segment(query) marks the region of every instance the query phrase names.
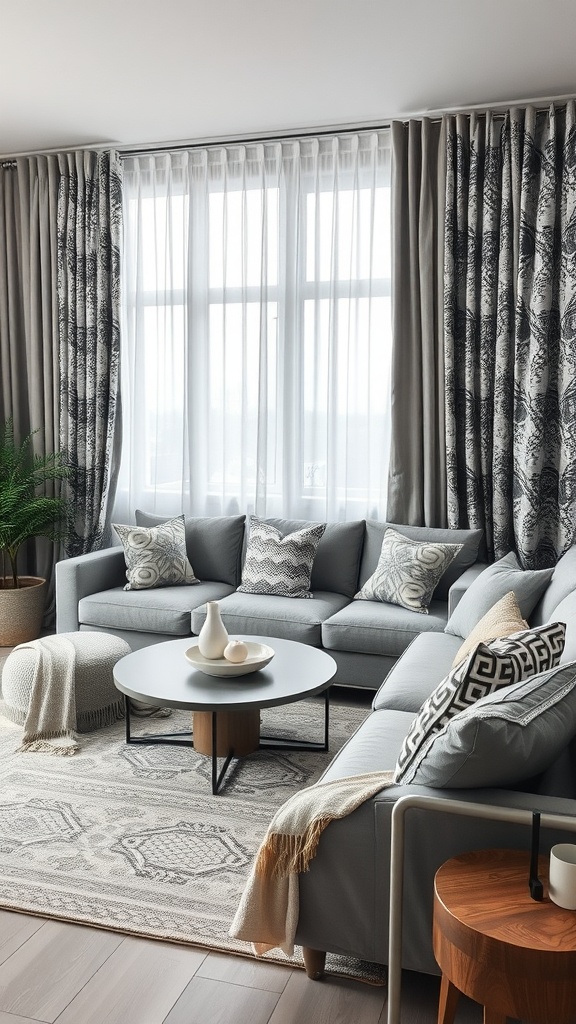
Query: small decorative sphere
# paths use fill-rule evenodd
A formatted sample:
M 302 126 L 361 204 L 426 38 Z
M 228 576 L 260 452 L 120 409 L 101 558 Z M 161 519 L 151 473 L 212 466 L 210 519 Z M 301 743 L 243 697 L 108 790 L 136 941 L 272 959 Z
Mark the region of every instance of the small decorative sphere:
M 223 653 L 225 659 L 230 662 L 236 664 L 244 662 L 248 655 L 248 649 L 245 643 L 239 640 L 233 640 L 228 643 Z

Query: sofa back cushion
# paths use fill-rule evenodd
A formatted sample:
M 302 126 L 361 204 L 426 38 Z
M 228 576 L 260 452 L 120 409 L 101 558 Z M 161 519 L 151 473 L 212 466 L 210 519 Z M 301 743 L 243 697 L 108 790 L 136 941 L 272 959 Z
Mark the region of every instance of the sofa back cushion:
M 366 520 L 365 537 L 360 569 L 360 586 L 362 587 L 375 571 L 379 561 L 385 531 L 390 528 L 414 541 L 447 544 L 458 544 L 462 546 L 435 588 L 433 596 L 434 600 L 447 600 L 450 587 L 468 567 L 476 562 L 482 537 L 482 530 L 456 530 L 436 528 L 406 526 L 372 520 Z
M 564 662 L 576 661 L 576 589 L 569 594 L 558 604 L 556 609 L 558 621 L 564 623 L 566 628 L 565 639 L 565 646 L 561 661 Z
M 516 555 L 510 551 L 507 555 L 487 567 L 471 584 L 462 597 L 449 619 L 445 628 L 446 632 L 466 638 L 494 604 L 508 593 L 513 592 L 516 596 L 522 617 L 531 621 L 530 615 L 548 586 L 553 573 L 553 569 L 535 570 L 523 570 Z
M 312 591 L 326 591 L 343 595 L 352 598 L 358 589 L 358 577 L 364 534 L 364 520 L 357 521 L 328 523 L 317 548 L 312 570 L 310 587 Z M 267 518 L 263 521 L 272 525 L 283 535 L 304 529 L 314 524 L 308 521 L 274 518 Z
M 201 581 L 213 581 L 238 586 L 241 578 L 241 559 L 244 531 L 245 515 L 225 517 L 185 517 L 185 534 L 187 554 L 197 578 Z M 137 525 L 148 527 L 166 522 L 168 518 L 147 513 L 137 509 L 135 515 Z
M 576 590 L 576 546 L 572 546 L 562 555 L 554 569 L 548 586 L 530 617 L 531 624 L 538 625 L 556 618 L 556 609 L 565 598 Z

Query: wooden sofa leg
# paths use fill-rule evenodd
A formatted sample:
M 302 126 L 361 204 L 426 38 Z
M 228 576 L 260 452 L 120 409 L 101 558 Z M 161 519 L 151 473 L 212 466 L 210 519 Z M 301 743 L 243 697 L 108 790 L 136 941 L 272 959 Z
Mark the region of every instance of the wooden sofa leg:
M 320 980 L 324 975 L 326 952 L 312 949 L 307 947 L 303 947 L 303 956 L 307 975 L 311 980 Z

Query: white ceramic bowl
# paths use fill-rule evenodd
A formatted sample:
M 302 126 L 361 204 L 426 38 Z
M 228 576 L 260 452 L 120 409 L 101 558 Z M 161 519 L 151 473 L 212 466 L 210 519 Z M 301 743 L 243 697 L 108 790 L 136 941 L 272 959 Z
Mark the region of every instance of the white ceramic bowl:
M 234 677 L 256 672 L 266 666 L 272 659 L 275 653 L 272 647 L 267 645 L 248 641 L 244 641 L 248 650 L 248 657 L 242 663 L 231 663 L 224 658 L 218 659 L 207 659 L 200 652 L 197 645 L 186 650 L 185 655 L 189 662 L 198 670 L 208 675 L 220 677 Z

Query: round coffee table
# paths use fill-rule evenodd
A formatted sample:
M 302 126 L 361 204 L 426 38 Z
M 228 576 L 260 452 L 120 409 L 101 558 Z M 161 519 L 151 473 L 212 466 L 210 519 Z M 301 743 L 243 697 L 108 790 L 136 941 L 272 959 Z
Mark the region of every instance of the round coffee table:
M 125 696 L 126 743 L 187 745 L 212 757 L 212 793 L 218 793 L 232 759 L 250 754 L 258 749 L 327 750 L 329 741 L 329 687 L 337 667 L 334 659 L 323 651 L 298 642 L 267 637 L 234 635 L 230 638 L 267 644 L 275 650 L 275 656 L 263 670 L 237 677 L 213 677 L 195 669 L 185 657 L 185 652 L 198 643 L 197 638 L 185 638 L 142 648 L 120 659 L 114 667 L 114 683 Z M 260 709 L 291 703 L 324 692 L 324 736 L 322 742 L 265 737 L 260 735 Z M 193 732 L 131 736 L 129 697 L 157 706 L 191 710 L 193 714 Z M 217 757 L 224 757 L 224 763 L 219 773 Z

